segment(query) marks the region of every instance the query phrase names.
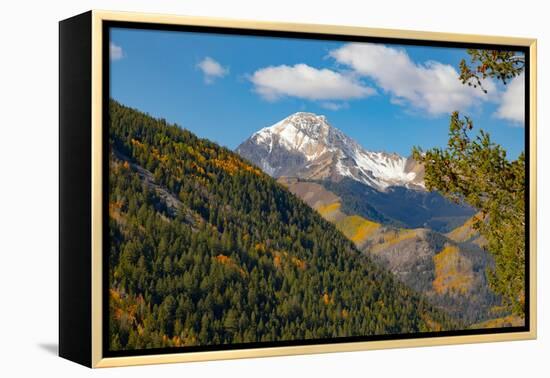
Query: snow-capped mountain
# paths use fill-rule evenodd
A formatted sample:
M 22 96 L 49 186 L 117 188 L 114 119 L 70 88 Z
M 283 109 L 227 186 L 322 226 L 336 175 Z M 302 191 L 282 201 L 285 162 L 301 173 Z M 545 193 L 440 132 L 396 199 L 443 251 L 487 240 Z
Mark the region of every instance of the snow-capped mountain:
M 402 186 L 413 189 L 423 189 L 423 169 L 413 160 L 395 154 L 368 151 L 338 129 L 330 125 L 325 116 L 302 112 L 298 112 L 269 127 L 265 127 L 255 133 L 237 148 L 238 153 L 259 166 L 267 173 L 274 177 L 291 176 L 308 179 L 340 181 L 343 177 L 348 177 L 382 191 L 391 186 Z

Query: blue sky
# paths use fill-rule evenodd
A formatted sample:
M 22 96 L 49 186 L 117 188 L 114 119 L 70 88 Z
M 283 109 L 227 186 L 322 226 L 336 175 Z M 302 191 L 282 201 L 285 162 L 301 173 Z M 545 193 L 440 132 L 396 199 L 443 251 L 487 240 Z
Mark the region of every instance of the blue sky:
M 111 32 L 110 50 L 111 60 L 111 97 L 122 103 L 187 128 L 198 135 L 233 149 L 257 130 L 273 124 L 297 111 L 306 111 L 326 115 L 330 123 L 352 137 L 369 150 L 393 152 L 408 156 L 414 144 L 426 148 L 446 145 L 449 115 L 452 109 L 473 117 L 476 128 L 480 127 L 489 132 L 494 141 L 503 145 L 513 159 L 524 149 L 523 110 L 523 76 L 518 78 L 505 87 L 497 82 L 487 82 L 488 95 L 462 85 L 457 79 L 458 63 L 466 54 L 464 49 L 367 44 L 279 38 L 223 35 L 113 28 Z

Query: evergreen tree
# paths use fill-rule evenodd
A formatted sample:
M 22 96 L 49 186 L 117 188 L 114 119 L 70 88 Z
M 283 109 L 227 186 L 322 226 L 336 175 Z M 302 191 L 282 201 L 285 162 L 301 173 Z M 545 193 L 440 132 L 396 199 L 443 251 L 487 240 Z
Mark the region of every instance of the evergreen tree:
M 435 189 L 456 202 L 465 201 L 480 211 L 473 226 L 488 240 L 486 248 L 494 257 L 495 267 L 489 271 L 489 283 L 494 291 L 501 295 L 506 306 L 514 313 L 520 315 L 524 315 L 525 283 L 525 159 L 523 152 L 515 161 L 507 160 L 506 152 L 501 146 L 492 142 L 488 133 L 482 131 L 475 137 L 471 137 L 470 133 L 473 128 L 473 121 L 467 117 L 461 118 L 458 112 L 454 112 L 451 118 L 449 141 L 446 149 L 435 148 L 425 152 L 417 148 L 413 152 L 413 157 L 425 165 L 425 183 L 429 190 Z

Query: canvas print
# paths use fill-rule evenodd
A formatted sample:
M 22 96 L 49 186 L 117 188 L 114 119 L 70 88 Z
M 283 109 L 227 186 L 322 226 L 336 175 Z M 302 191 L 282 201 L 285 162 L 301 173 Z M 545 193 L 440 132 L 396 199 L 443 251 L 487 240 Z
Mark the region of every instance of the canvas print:
M 203 350 L 446 335 L 523 330 L 526 325 L 526 175 L 526 51 L 401 41 L 349 40 L 249 34 L 111 27 L 108 36 L 108 194 L 108 241 L 106 279 L 106 352 L 114 354 Z

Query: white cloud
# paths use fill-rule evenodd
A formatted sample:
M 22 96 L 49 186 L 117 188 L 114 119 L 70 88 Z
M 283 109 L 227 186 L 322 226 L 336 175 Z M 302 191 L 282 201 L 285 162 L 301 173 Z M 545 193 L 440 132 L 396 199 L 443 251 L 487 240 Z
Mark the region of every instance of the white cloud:
M 500 106 L 495 113 L 496 117 L 518 123 L 523 127 L 525 115 L 525 76 L 522 74 L 513 79 L 507 84 L 506 89 L 502 95 Z
M 125 55 L 123 49 L 119 46 L 112 42 L 110 42 L 109 47 L 110 60 L 115 61 L 122 59 Z
M 437 115 L 451 112 L 457 110 L 465 110 L 483 101 L 495 100 L 496 96 L 496 86 L 490 80 L 483 83 L 489 94 L 485 94 L 478 88 L 470 87 L 461 83 L 458 73 L 453 66 L 434 61 L 428 61 L 423 64 L 414 63 L 403 49 L 392 48 L 379 44 L 357 43 L 351 43 L 330 52 L 330 56 L 340 63 L 349 66 L 360 75 L 373 79 L 376 84 L 391 96 L 391 102 L 400 105 L 407 105 L 427 112 L 432 115 Z
M 297 64 L 293 66 L 284 65 L 264 67 L 254 72 L 250 78 L 255 87 L 255 91 L 270 102 L 286 96 L 295 97 L 310 100 L 344 100 L 362 98 L 375 94 L 375 90 L 365 86 L 352 77 L 327 69 L 319 69 L 303 64 Z
M 229 73 L 229 69 L 227 67 L 223 67 L 220 63 L 213 59 L 209 57 L 205 57 L 202 61 L 197 64 L 197 67 L 203 72 L 204 76 L 205 83 L 209 84 L 213 83 L 215 79 L 224 77 Z

